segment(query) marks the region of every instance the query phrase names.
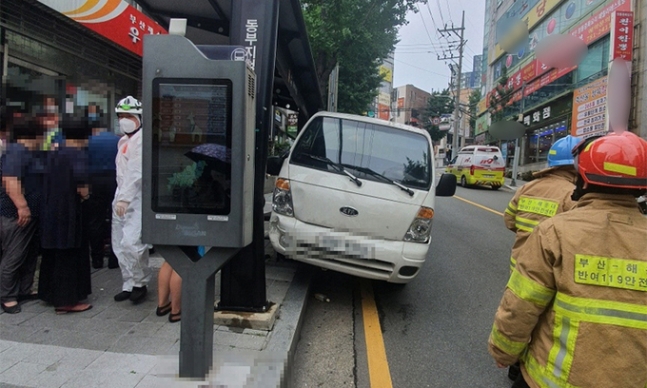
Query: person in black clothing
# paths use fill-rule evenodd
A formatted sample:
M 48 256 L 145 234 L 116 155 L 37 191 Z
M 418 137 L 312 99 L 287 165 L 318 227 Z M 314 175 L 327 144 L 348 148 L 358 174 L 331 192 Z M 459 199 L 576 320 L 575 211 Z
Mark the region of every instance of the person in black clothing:
M 106 130 L 104 117 L 100 109 L 93 104 L 87 107 L 86 115 L 93 132 L 88 142 L 89 168 L 90 198 L 84 204 L 84 209 L 86 216 L 93 268 L 97 269 L 103 267 L 104 262 L 106 239 L 110 240 L 111 232 L 112 202 L 116 189 L 116 166 L 115 161 L 118 149 L 119 137 Z M 109 250 L 108 268 L 119 268 L 118 261 L 113 251 Z
M 0 190 L 0 242 L 2 246 L 0 264 L 0 297 L 2 310 L 11 314 L 19 313 L 21 309 L 19 304 L 20 300 L 33 299 L 32 289 L 37 262 L 38 250 L 38 226 L 42 175 L 44 171 L 40 149 L 43 139 L 44 129 L 36 124 L 34 120 L 22 118 L 14 120 L 12 128 L 16 142 L 7 145 L 5 154 L 0 158 L 0 174 L 2 178 L 2 186 Z M 5 117 L 2 125 L 7 126 Z
M 92 307 L 89 303 L 82 303 L 91 293 L 90 263 L 88 246 L 82 247 L 83 236 L 81 202 L 89 198 L 89 191 L 87 183 L 87 150 L 78 147 L 79 142 L 89 137 L 91 129 L 86 119 L 66 117 L 61 125 L 65 141 L 63 145 L 56 150 L 48 151 L 46 157 L 46 173 L 43 186 L 43 195 L 41 219 L 41 233 L 42 255 L 39 283 L 39 298 L 55 307 L 57 314 L 86 311 Z

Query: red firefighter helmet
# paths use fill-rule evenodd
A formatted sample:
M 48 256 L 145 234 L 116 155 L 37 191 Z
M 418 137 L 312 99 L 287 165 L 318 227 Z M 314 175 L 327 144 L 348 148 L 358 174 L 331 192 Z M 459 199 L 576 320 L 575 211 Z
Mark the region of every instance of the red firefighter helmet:
M 647 189 L 647 141 L 628 131 L 625 131 L 619 134 L 613 133 L 593 139 L 587 139 L 576 146 L 573 150 L 573 154 L 576 158 L 575 163 L 578 172 L 586 183 L 595 185 L 628 189 Z

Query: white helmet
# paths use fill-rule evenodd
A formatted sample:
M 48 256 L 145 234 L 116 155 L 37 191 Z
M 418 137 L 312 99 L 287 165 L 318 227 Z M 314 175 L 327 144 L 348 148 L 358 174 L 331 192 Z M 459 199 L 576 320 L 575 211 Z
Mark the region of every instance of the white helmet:
M 119 101 L 115 109 L 115 113 L 126 113 L 135 115 L 139 115 L 140 119 L 143 112 L 142 109 L 142 105 L 140 101 L 131 96 L 128 96 Z

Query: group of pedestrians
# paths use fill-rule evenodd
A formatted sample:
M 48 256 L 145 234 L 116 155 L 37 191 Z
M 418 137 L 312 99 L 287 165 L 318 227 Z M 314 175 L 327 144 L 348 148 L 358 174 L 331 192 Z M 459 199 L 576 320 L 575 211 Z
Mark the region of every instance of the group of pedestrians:
M 513 388 L 562 387 L 647 387 L 647 224 L 647 218 L 641 212 L 636 199 L 647 192 L 647 141 L 628 131 L 583 140 L 568 136 L 555 142 L 548 155 L 549 168 L 538 173 L 537 178 L 518 190 L 505 211 L 505 225 L 517 234 L 511 257 L 511 275 L 496 314 L 489 340 L 489 351 L 500 368 L 509 367 L 508 375 L 513 382 Z
M 122 290 L 113 297 L 118 302 L 129 300 L 136 305 L 145 300 L 152 271 L 149 265 L 149 246 L 141 242 L 142 184 L 142 105 L 137 99 L 129 96 L 119 101 L 115 110 L 123 136 L 119 137 L 106 130 L 102 112 L 96 104 L 90 104 L 81 112 L 61 116 L 55 98 L 45 97 L 42 106 L 33 113 L 3 109 L 0 131 L 0 174 L 3 183 L 0 192 L 1 238 L 0 265 L 0 297 L 2 310 L 11 314 L 20 313 L 22 300 L 40 299 L 54 307 L 57 314 L 85 311 L 93 307 L 87 300 L 91 292 L 91 267 L 102 268 L 107 255 L 109 268 L 121 268 Z M 157 315 L 170 314 L 169 321 L 180 321 L 180 301 L 181 279 L 166 262 L 159 274 L 160 280 Z M 32 290 L 39 257 L 40 265 L 37 290 Z M 112 249 L 106 254 L 106 240 L 109 236 Z

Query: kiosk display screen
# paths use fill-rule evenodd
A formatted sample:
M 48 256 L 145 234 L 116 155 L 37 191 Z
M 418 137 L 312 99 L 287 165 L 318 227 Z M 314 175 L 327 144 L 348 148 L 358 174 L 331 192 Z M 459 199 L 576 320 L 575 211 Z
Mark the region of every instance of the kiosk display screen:
M 231 148 L 232 122 L 231 117 L 232 85 L 229 80 L 181 79 L 158 79 L 153 80 L 153 104 L 152 111 L 153 123 L 152 188 L 145 188 L 152 190 L 152 210 L 157 213 L 179 213 L 225 215 L 230 214 Z

